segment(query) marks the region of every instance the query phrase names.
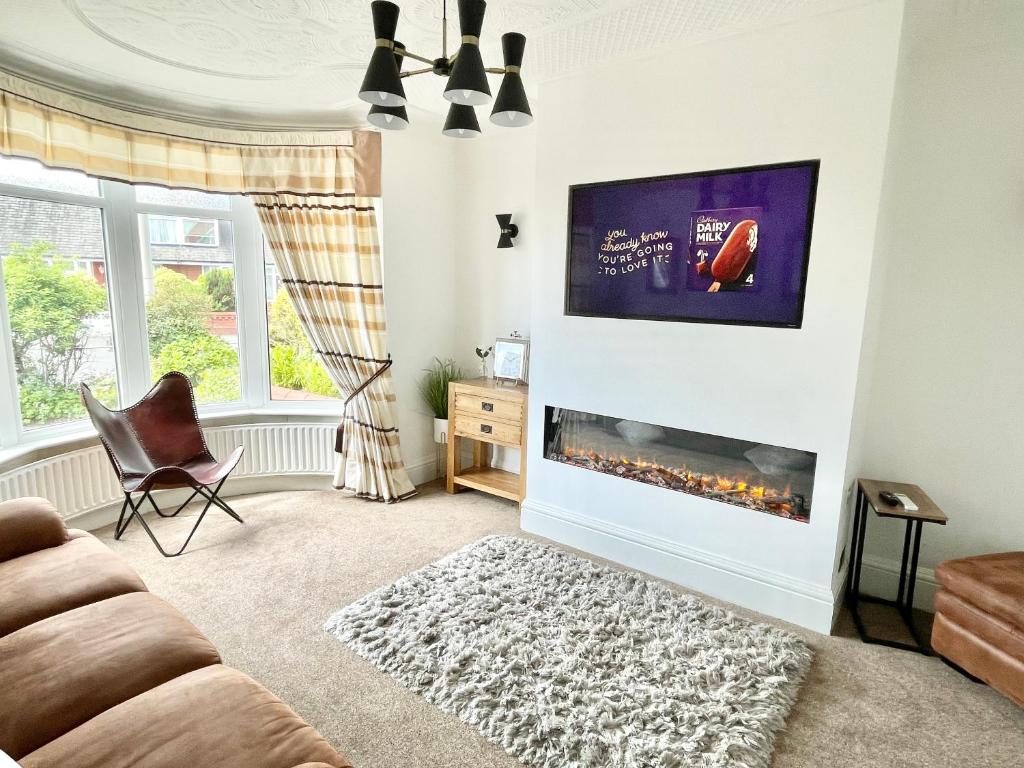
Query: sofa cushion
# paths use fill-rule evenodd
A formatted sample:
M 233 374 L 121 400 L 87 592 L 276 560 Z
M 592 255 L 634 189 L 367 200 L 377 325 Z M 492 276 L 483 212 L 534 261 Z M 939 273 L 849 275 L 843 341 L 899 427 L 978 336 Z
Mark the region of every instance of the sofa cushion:
M 146 590 L 145 584 L 129 566 L 93 536 L 73 538 L 62 545 L 40 550 L 0 563 L 0 637 L 59 613 L 121 594 Z
M 0 562 L 16 558 L 29 553 L 63 544 L 67 539 L 65 527 L 61 518 L 55 507 L 47 499 L 27 497 L 0 502 Z
M 0 638 L 0 747 L 16 760 L 110 708 L 187 672 L 221 662 L 217 650 L 183 615 L 156 596 L 144 591 L 114 597 L 53 616 Z
M 347 768 L 351 766 L 312 728 L 262 686 L 241 673 L 216 664 L 182 675 L 104 712 L 21 759 L 22 768 L 51 768 L 58 765 L 79 768 L 293 768 L 308 762 L 322 762 L 333 768 Z
M 944 615 L 948 619 L 989 643 L 1004 650 L 1007 654 L 1024 662 L 1024 629 L 1010 624 L 994 614 L 985 612 L 945 589 L 940 589 L 935 595 L 935 611 Z
M 1024 551 L 986 555 L 946 561 L 940 564 L 935 571 L 937 581 L 950 592 L 985 612 L 990 613 L 1015 626 L 1024 628 Z
M 931 643 L 935 652 L 944 657 L 976 677 L 984 681 L 1019 705 L 1024 707 L 1024 661 L 1010 656 L 1003 649 L 988 642 L 961 625 L 951 620 L 944 613 L 936 613 L 931 636 Z

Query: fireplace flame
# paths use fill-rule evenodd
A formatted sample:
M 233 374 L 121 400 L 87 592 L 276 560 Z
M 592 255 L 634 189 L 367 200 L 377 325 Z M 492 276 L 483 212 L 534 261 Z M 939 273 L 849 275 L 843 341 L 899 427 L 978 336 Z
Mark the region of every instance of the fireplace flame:
M 560 452 L 548 457 L 586 468 L 710 498 L 787 517 L 807 520 L 803 497 L 793 495 L 791 487 L 787 484 L 783 490 L 766 485 L 755 485 L 747 478 L 708 473 L 685 466 L 670 466 L 638 456 L 633 458 L 612 453 L 604 453 L 589 447 L 566 445 Z

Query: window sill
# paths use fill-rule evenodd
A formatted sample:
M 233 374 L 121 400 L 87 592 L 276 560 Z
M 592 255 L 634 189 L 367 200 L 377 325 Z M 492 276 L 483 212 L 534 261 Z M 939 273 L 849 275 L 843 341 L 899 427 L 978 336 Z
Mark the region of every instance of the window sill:
M 278 423 L 292 421 L 302 423 L 337 423 L 340 419 L 342 403 L 325 401 L 316 407 L 288 405 L 284 403 L 252 408 L 241 406 L 200 413 L 200 422 L 204 428 L 250 424 Z M 0 450 L 0 473 L 57 455 L 97 445 L 97 432 L 91 427 L 83 424 L 80 428 L 37 436 L 28 436 L 16 445 Z

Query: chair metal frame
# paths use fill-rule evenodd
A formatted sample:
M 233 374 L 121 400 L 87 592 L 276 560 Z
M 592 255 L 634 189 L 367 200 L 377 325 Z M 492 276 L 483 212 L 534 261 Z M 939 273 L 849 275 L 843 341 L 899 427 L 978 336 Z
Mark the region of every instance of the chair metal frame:
M 193 493 L 173 512 L 167 513 L 160 509 L 151 495 L 151 490 L 146 490 L 137 502 L 133 502 L 130 492 L 124 491 L 125 497 L 115 529 L 115 540 L 120 540 L 132 519 L 136 517 L 158 551 L 165 557 L 176 557 L 183 553 L 211 506 L 215 505 L 240 523 L 245 522 L 218 494 L 227 478 L 223 478 L 211 491 L 208 486 L 197 485 L 193 487 Z M 207 502 L 181 547 L 177 551 L 172 553 L 165 551 L 146 521 L 140 508 L 147 499 L 155 512 L 162 518 L 173 518 L 186 508 L 197 495 L 203 495 Z M 131 513 L 125 516 L 130 508 Z
M 245 522 L 220 495 L 220 490 L 242 456 L 242 446 L 237 447 L 229 458 L 218 463 L 209 451 L 199 422 L 191 383 L 183 373 L 171 372 L 161 377 L 146 395 L 136 404 L 120 410 L 109 409 L 97 400 L 86 383 L 81 385 L 82 398 L 120 482 L 124 498 L 115 529 L 114 540 L 120 540 L 133 519 L 137 519 L 160 554 L 168 558 L 179 556 L 184 552 L 209 510 L 215 506 L 240 523 Z M 188 436 L 195 442 L 196 455 L 171 464 L 159 465 L 151 458 L 145 441 L 132 421 L 136 410 L 144 407 L 154 409 L 159 398 L 183 397 L 186 390 L 190 403 L 187 428 L 194 426 L 196 434 Z M 142 509 L 147 500 L 161 518 L 176 518 L 197 496 L 204 497 L 206 503 L 183 543 L 175 552 L 164 548 L 145 519 Z M 164 512 L 152 496 L 153 489 L 192 488 L 192 494 L 172 512 Z M 199 460 L 209 475 L 209 482 L 201 482 L 202 472 L 190 471 L 189 463 Z M 126 464 L 129 460 L 142 465 L 127 471 Z M 180 390 L 176 396 L 173 390 L 174 386 Z M 180 424 L 185 422 L 179 412 Z

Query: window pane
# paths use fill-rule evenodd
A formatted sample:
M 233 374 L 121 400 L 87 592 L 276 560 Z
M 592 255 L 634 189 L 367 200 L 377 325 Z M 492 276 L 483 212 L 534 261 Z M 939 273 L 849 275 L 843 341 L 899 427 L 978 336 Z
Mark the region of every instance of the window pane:
M 149 216 L 149 240 L 151 244 L 164 244 L 173 245 L 178 243 L 176 220 L 171 218 L 165 218 L 154 216 Z
M 210 220 L 183 219 L 183 243 L 189 245 L 196 245 L 217 246 L 217 222 Z
M 50 169 L 35 161 L 27 159 L 0 157 L 0 183 L 10 184 L 52 191 L 98 197 L 100 193 L 98 181 L 80 172 Z
M 264 246 L 265 268 L 268 308 L 268 326 L 270 346 L 271 400 L 340 400 L 337 389 L 314 351 L 301 326 L 292 303 L 284 289 L 272 259 Z
M 170 206 L 227 211 L 231 209 L 230 196 L 190 190 L 174 190 L 157 186 L 135 185 L 136 200 L 141 203 Z
M 98 208 L 0 196 L 0 255 L 3 259 L 3 286 L 6 296 L 23 426 L 28 429 L 81 419 L 86 415 L 79 398 L 78 384 L 86 382 L 107 406 L 117 407 L 115 364 L 108 296 L 106 288 L 106 258 L 101 212 Z
M 146 303 L 149 350 L 153 380 L 172 370 L 184 372 L 193 382 L 197 401 L 201 404 L 225 403 L 238 400 L 241 396 L 236 307 L 235 259 L 232 228 L 230 221 L 179 219 L 140 213 L 140 230 L 143 248 L 143 265 L 146 276 Z M 176 232 L 189 232 L 189 225 L 201 223 L 211 228 L 204 237 L 212 242 L 206 245 L 187 244 L 161 244 L 154 241 L 153 232 L 170 221 Z

